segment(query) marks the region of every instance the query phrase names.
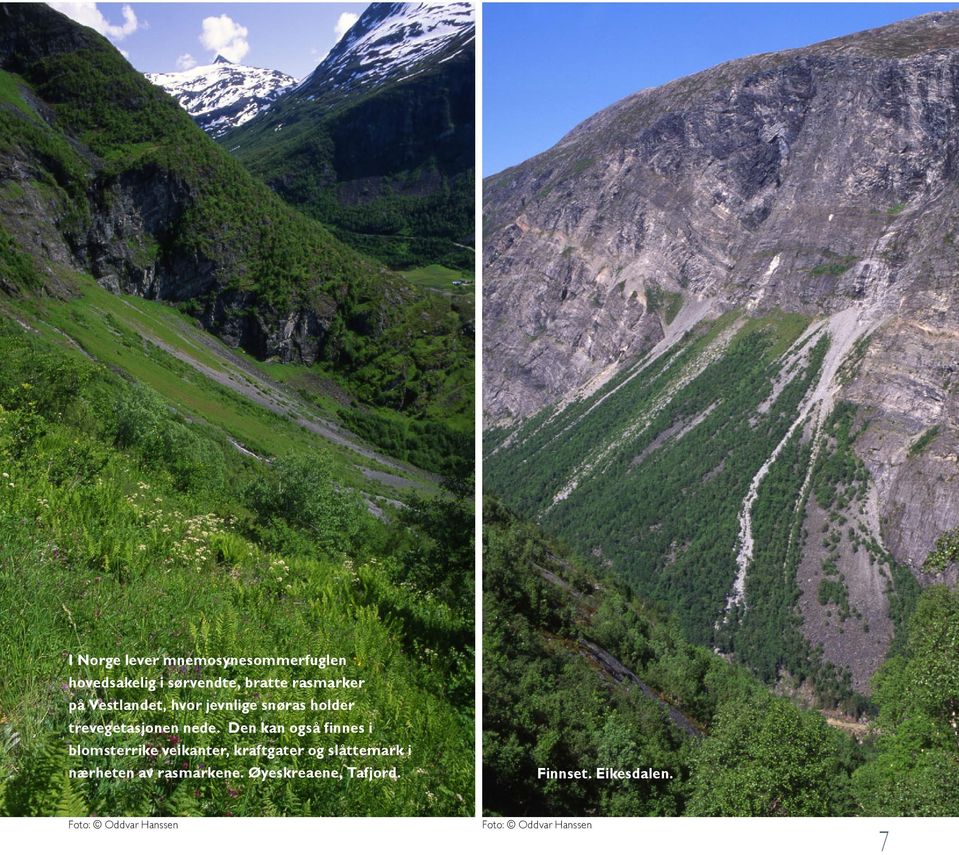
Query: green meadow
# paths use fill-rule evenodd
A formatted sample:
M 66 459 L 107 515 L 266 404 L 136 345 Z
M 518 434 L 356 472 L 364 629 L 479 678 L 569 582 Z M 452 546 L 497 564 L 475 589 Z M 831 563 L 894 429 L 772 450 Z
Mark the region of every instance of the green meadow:
M 0 813 L 12 815 L 471 815 L 473 786 L 472 513 L 468 483 L 449 489 L 427 473 L 374 451 L 330 417 L 344 402 L 315 392 L 307 398 L 276 378 L 300 370 L 258 365 L 192 326 L 192 321 L 169 307 L 83 285 L 74 300 L 5 299 L 0 327 L 0 600 L 4 670 L 0 687 Z M 190 670 L 191 677 L 236 679 L 240 688 L 74 688 L 71 679 L 182 677 L 170 667 L 71 667 L 70 656 L 253 657 L 338 656 L 347 664 L 319 671 L 286 665 Z M 361 688 L 244 688 L 244 678 L 277 682 L 316 677 L 364 681 Z M 150 725 L 162 734 L 69 735 L 69 724 Z M 402 756 L 329 757 L 333 744 L 404 747 Z M 128 753 L 78 758 L 67 753 L 70 743 Z M 206 767 L 241 770 L 239 779 L 184 777 Z M 229 734 L 232 720 L 276 727 L 275 733 Z M 395 771 L 395 777 L 349 779 L 347 766 Z M 318 722 L 353 728 L 348 736 L 308 732 Z M 114 770 L 134 777 L 70 777 L 77 770 Z M 298 770 L 337 770 L 344 778 L 300 777 Z M 246 716 L 227 710 L 236 701 L 261 705 Z M 232 754 L 263 744 L 275 757 Z M 174 755 L 180 744 L 209 753 L 199 757 Z M 305 421 L 331 428 L 331 439 L 301 425 Z M 143 711 L 131 706 L 159 699 L 166 708 Z M 200 709 L 172 709 L 173 700 L 200 702 Z M 118 700 L 129 706 L 104 712 L 99 704 Z M 187 733 L 204 722 L 216 732 Z M 322 713 L 333 702 L 351 708 Z

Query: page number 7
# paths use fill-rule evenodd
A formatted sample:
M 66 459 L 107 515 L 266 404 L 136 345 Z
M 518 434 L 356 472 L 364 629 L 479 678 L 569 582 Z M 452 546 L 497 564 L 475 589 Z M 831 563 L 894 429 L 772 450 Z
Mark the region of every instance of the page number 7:
M 884 837 L 882 846 L 880 852 L 884 851 L 886 844 L 888 840 L 889 831 L 880 831 L 879 833 Z

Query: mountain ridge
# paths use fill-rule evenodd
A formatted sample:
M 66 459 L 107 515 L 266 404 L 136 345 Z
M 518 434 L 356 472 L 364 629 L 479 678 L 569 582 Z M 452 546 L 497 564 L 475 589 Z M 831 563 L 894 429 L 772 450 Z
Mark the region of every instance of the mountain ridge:
M 937 580 L 955 584 L 959 567 L 925 570 L 939 540 L 959 527 L 955 481 L 959 425 L 955 378 L 959 360 L 955 241 L 959 227 L 959 50 L 959 14 L 942 13 L 801 49 L 736 60 L 625 98 L 581 123 L 553 148 L 485 180 L 484 377 L 488 486 L 582 550 L 608 561 L 644 594 L 674 603 L 692 639 L 741 653 L 767 680 L 817 661 L 848 671 L 854 691 L 863 692 L 888 650 L 916 589 Z M 775 647 L 798 626 L 793 649 Z
M 573 141 L 579 132 L 591 130 L 602 117 L 613 114 L 647 94 L 694 81 L 702 75 L 713 76 L 716 72 L 753 66 L 756 71 L 768 65 L 779 66 L 792 56 L 812 53 L 828 48 L 834 53 L 850 52 L 874 42 L 878 48 L 884 48 L 888 58 L 893 58 L 903 51 L 921 53 L 945 49 L 955 44 L 955 39 L 959 37 L 959 21 L 954 20 L 955 12 L 930 12 L 907 20 L 813 43 L 804 46 L 776 51 L 766 51 L 726 60 L 715 65 L 633 92 L 602 108 L 573 126 L 548 151 Z M 487 180 L 520 167 L 545 153 L 540 152 L 491 176 Z M 924 48 L 915 49 L 914 33 L 929 35 L 929 42 Z M 925 24 L 941 25 L 947 19 L 940 32 L 933 34 L 927 31 Z M 862 50 L 863 57 L 883 58 L 883 52 Z M 891 32 L 898 37 L 890 44 L 884 39 Z M 893 47 L 898 44 L 898 51 Z
M 372 3 L 316 70 L 265 112 L 242 127 L 223 135 L 218 141 L 292 205 L 331 227 L 340 239 L 396 268 L 417 267 L 436 262 L 465 272 L 473 268 L 474 70 L 474 26 L 470 4 L 376 4 Z
M 339 97 L 352 90 L 368 90 L 384 84 L 401 72 L 416 73 L 418 67 L 437 54 L 450 58 L 473 38 L 473 17 L 471 4 L 464 2 L 441 3 L 375 3 L 342 37 L 313 72 L 297 84 L 297 94 L 314 98 L 327 94 Z
M 232 63 L 218 54 L 211 63 L 182 71 L 145 74 L 146 78 L 172 95 L 194 119 L 201 128 L 215 138 L 251 120 L 297 83 L 296 79 L 280 71 Z

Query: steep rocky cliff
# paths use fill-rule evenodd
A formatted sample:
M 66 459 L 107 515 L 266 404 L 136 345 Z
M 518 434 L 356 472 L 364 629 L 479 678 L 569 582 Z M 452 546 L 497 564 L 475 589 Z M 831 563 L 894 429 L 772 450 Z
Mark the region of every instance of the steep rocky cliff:
M 253 121 L 223 136 L 221 143 L 290 203 L 331 226 L 341 239 L 395 266 L 409 266 L 436 261 L 471 270 L 473 255 L 461 245 L 473 243 L 474 92 L 475 30 L 471 3 L 372 3 L 314 71 Z
M 581 514 L 596 506 L 596 491 L 615 490 L 626 508 L 638 500 L 626 483 L 684 440 L 691 455 L 725 427 L 716 421 L 733 388 L 649 434 L 656 415 L 682 402 L 712 365 L 745 371 L 732 357 L 758 323 L 785 336 L 782 317 L 802 318 L 783 349 L 762 351 L 770 372 L 754 379 L 746 442 L 765 432 L 769 445 L 725 486 L 739 497 L 723 554 L 729 557 L 714 597 L 690 627 L 699 638 L 736 648 L 722 628 L 731 622 L 743 627 L 759 582 L 749 583 L 765 544 L 753 537 L 757 515 L 796 444 L 796 483 L 777 511 L 796 518 L 788 549 L 801 542 L 801 553 L 779 561 L 799 587 L 786 605 L 815 653 L 851 672 L 853 687 L 862 691 L 891 643 L 895 576 L 902 596 L 909 584 L 902 567 L 926 583 L 921 568 L 939 535 L 959 525 L 959 399 L 954 381 L 959 367 L 959 13 L 936 14 L 794 51 L 745 58 L 628 97 L 582 123 L 550 150 L 487 180 L 485 188 L 485 410 L 490 432 L 491 487 L 497 490 L 496 470 L 583 430 L 593 430 L 589 446 L 562 477 L 556 467 L 553 493 L 527 497 L 527 506 L 569 533 L 578 526 L 561 506 L 578 500 Z M 620 424 L 609 413 L 632 386 L 646 384 L 645 403 Z M 704 523 L 662 548 L 659 571 L 672 569 Z M 662 579 L 623 553 L 621 571 L 654 589 Z M 813 489 L 831 479 L 859 492 L 841 508 L 827 488 Z M 829 469 L 847 453 L 865 465 L 865 476 Z M 632 463 L 617 474 L 609 462 L 628 447 Z M 769 421 L 793 381 L 797 398 Z M 690 484 L 675 498 L 663 484 L 661 502 L 686 502 Z M 679 574 L 687 587 L 700 584 L 689 567 Z M 657 381 L 671 383 L 659 397 L 648 397 Z M 589 548 L 603 550 L 598 532 Z M 685 359 L 685 375 L 670 376 Z M 955 582 L 955 566 L 943 578 Z

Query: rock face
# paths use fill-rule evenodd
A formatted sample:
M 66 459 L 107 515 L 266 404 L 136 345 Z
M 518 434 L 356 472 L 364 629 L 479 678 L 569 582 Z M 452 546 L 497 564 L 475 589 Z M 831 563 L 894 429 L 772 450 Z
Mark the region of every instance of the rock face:
M 384 332 L 414 295 L 402 279 L 338 242 L 326 229 L 286 205 L 194 126 L 173 99 L 145 81 L 104 38 L 40 4 L 4 4 L 0 6 L 0 73 L 5 87 L 0 99 L 0 263 L 0 288 L 9 293 L 40 289 L 67 296 L 78 280 L 96 281 L 105 288 L 181 304 L 213 332 L 257 356 L 309 363 L 341 361 L 348 338 L 372 338 Z
M 855 403 L 866 420 L 854 451 L 865 462 L 877 493 L 876 535 L 896 559 L 917 571 L 940 533 L 959 526 L 959 398 L 956 387 L 959 353 L 959 13 L 937 13 L 802 49 L 738 60 L 624 99 L 582 123 L 548 151 L 488 179 L 485 185 L 484 406 L 488 426 L 514 426 L 550 403 L 561 407 L 593 390 L 654 349 L 679 340 L 696 322 L 734 309 L 759 317 L 779 309 L 829 321 L 834 368 L 821 391 L 820 420 L 839 400 Z
M 296 79 L 279 71 L 241 65 L 217 56 L 213 63 L 184 71 L 146 74 L 148 80 L 171 94 L 194 119 L 201 128 L 212 136 L 217 137 L 251 120 L 297 83 Z
M 194 303 L 199 309 L 198 320 L 232 346 L 239 346 L 258 358 L 312 364 L 328 356 L 329 332 L 337 313 L 337 300 L 319 293 L 291 308 L 271 305 L 251 292 L 228 286 L 216 259 L 202 254 L 177 251 L 162 255 L 158 239 L 173 230 L 193 200 L 195 189 L 177 176 L 152 167 L 128 171 L 109 179 L 92 177 L 90 217 L 81 229 L 67 228 L 61 232 L 51 224 L 64 217 L 35 182 L 36 165 L 0 154 L 0 184 L 13 175 L 20 175 L 25 188 L 15 201 L 6 200 L 0 215 L 0 227 L 7 227 L 36 256 L 53 260 L 58 264 L 48 269 L 48 287 L 66 296 L 71 291 L 71 268 L 86 271 L 106 290 L 176 303 Z
M 163 235 L 173 231 L 194 200 L 197 189 L 173 174 L 150 167 L 126 172 L 97 183 L 89 229 L 83 235 L 69 236 L 79 247 L 74 263 L 90 272 L 99 284 L 115 292 L 133 293 L 141 297 L 181 304 L 193 302 L 199 308 L 198 317 L 204 326 L 232 346 L 240 347 L 258 358 L 312 364 L 326 356 L 330 329 L 337 314 L 337 300 L 320 292 L 298 302 L 297 307 L 272 306 L 253 293 L 229 286 L 216 259 L 203 253 L 178 250 L 163 256 L 158 245 Z
M 956 304 L 931 305 L 952 266 L 957 144 L 957 87 L 959 16 L 937 13 L 907 23 L 800 50 L 743 59 L 627 98 L 581 124 L 551 150 L 486 181 L 485 196 L 489 328 L 486 411 L 493 420 L 526 415 L 617 358 L 621 351 L 588 337 L 574 343 L 563 324 L 574 314 L 626 339 L 637 318 L 608 296 L 619 290 L 641 302 L 650 283 L 682 293 L 686 299 L 713 298 L 724 304 L 823 312 L 864 303 L 891 315 L 907 292 L 914 311 L 929 316 L 935 325 L 956 325 Z M 502 371 L 520 336 L 546 337 L 540 348 L 553 352 L 557 362 L 582 366 L 553 380 L 534 371 L 525 385 L 512 370 Z M 520 324 L 501 323 L 498 311 L 520 312 Z
M 458 255 L 455 266 L 470 267 L 473 258 L 458 245 L 473 243 L 475 106 L 475 22 L 471 3 L 372 3 L 316 69 L 252 121 L 222 136 L 220 142 L 289 203 L 337 229 L 337 235 L 392 265 L 418 266 Z M 404 258 L 400 246 L 415 243 L 415 251 Z

